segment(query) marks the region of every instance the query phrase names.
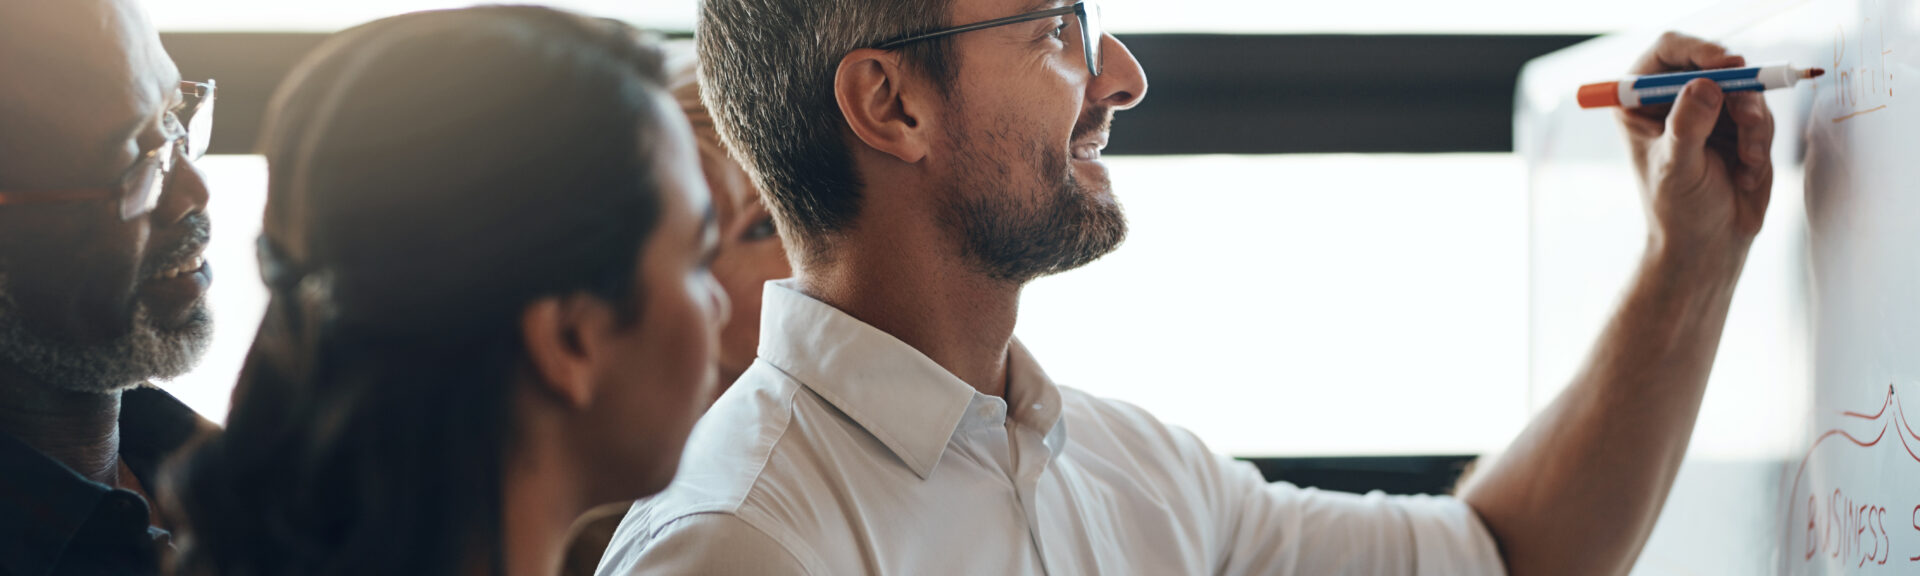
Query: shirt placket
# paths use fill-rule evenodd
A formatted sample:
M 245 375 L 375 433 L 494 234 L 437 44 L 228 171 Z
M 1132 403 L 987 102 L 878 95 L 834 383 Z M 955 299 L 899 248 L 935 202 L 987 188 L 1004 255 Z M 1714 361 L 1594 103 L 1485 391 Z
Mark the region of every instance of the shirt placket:
M 1033 561 L 1043 574 L 1047 573 L 1045 557 L 1038 548 L 1036 516 L 1030 503 L 1033 499 L 1033 482 L 1022 482 L 1025 477 L 1019 455 L 1025 449 L 1018 444 L 1023 441 L 1011 423 L 1005 401 L 999 398 L 976 393 L 968 409 L 969 414 L 966 426 L 969 436 L 975 439 L 977 448 L 985 452 L 985 461 L 993 463 L 998 474 L 1005 478 L 1014 498 L 1014 505 L 1022 516 L 1030 545 L 1034 546 Z
M 1039 515 L 1041 502 L 1036 497 L 1038 484 L 1051 459 L 1051 452 L 1044 443 L 1042 436 L 1029 428 L 1019 425 L 1016 421 L 1008 420 L 1007 429 L 1015 466 L 1013 479 L 1016 489 L 1016 493 L 1026 521 L 1027 531 L 1043 572 L 1051 575 L 1054 564 L 1048 556 L 1047 547 L 1040 528 Z

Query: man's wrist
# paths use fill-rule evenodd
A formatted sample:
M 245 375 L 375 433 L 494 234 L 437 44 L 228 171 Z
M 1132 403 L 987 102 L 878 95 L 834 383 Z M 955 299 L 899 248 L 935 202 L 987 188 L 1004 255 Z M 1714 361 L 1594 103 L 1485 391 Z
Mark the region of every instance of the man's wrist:
M 1668 287 L 1682 289 L 1699 296 L 1730 295 L 1741 274 L 1751 242 L 1720 246 L 1674 243 L 1655 235 L 1650 236 L 1642 264 L 1642 274 Z

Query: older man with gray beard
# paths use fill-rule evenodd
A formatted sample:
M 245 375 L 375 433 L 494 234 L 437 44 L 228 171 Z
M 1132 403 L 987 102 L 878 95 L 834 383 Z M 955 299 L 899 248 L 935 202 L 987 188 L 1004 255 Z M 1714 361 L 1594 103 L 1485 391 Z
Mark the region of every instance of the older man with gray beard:
M 209 341 L 211 322 L 203 299 L 211 273 L 200 256 L 208 240 L 207 189 L 191 161 L 205 151 L 213 96 L 213 82 L 183 82 L 144 15 L 130 0 L 0 0 L 0 187 L 0 576 L 63 574 L 158 574 L 171 541 L 152 491 L 160 461 L 209 424 L 166 393 L 145 384 L 181 375 L 192 367 Z

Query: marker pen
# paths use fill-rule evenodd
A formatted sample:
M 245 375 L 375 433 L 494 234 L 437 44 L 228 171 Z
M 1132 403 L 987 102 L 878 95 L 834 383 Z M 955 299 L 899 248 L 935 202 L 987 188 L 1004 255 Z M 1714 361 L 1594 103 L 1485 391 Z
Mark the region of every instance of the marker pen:
M 1583 109 L 1615 106 L 1630 108 L 1646 105 L 1672 103 L 1687 83 L 1696 78 L 1703 78 L 1716 82 L 1724 92 L 1758 91 L 1790 87 L 1802 80 L 1817 78 L 1825 73 L 1821 68 L 1797 69 L 1785 63 L 1766 66 L 1682 72 L 1626 78 L 1622 80 L 1587 84 L 1578 89 L 1577 102 Z

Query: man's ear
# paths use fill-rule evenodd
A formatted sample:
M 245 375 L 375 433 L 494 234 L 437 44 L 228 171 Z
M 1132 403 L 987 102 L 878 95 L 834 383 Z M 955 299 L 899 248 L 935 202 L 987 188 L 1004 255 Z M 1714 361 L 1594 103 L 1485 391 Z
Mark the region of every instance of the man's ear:
M 596 394 L 598 365 L 607 360 L 606 338 L 615 327 L 615 312 L 610 305 L 591 295 L 575 294 L 566 296 L 550 296 L 536 300 L 523 309 L 520 325 L 522 337 L 536 387 L 553 394 L 570 407 L 583 408 L 590 406 Z
M 927 154 L 928 114 L 932 109 L 929 93 L 902 66 L 898 52 L 863 48 L 852 51 L 842 59 L 836 73 L 834 85 L 836 100 L 852 132 L 869 147 L 907 163 L 916 163 Z

